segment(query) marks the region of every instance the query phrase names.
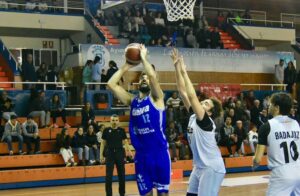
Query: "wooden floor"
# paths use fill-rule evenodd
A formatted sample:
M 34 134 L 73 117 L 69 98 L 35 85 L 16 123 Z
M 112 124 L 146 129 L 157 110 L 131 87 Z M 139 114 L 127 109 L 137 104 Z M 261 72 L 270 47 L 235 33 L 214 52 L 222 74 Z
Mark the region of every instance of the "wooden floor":
M 270 172 L 253 172 L 250 173 L 227 174 L 225 178 L 223 184 L 226 180 L 227 185 L 221 187 L 219 196 L 241 196 L 244 192 L 248 196 L 264 196 L 267 188 L 267 177 Z M 48 196 L 100 196 L 105 196 L 105 187 L 104 183 L 96 184 L 75 185 L 65 186 L 61 186 L 40 188 L 24 189 L 12 190 L 0 191 L 0 195 L 19 196 L 41 196 L 39 195 Z M 183 180 L 177 181 L 173 181 L 170 188 L 170 196 L 184 196 L 186 192 L 188 178 L 184 178 Z M 126 196 L 138 196 L 138 192 L 137 187 L 135 181 L 127 181 L 126 184 Z M 114 196 L 118 196 L 118 183 L 113 183 Z M 262 183 L 256 184 L 250 182 L 250 178 L 255 181 L 256 177 L 263 179 Z

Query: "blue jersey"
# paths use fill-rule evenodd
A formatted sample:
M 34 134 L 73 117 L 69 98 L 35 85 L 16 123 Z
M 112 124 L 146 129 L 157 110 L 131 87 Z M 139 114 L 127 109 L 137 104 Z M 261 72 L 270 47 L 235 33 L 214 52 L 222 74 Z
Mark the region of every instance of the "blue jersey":
M 166 120 L 166 114 L 165 109 L 158 109 L 154 104 L 149 96 L 146 97 L 140 100 L 138 97 L 135 97 L 131 104 L 130 119 L 129 127 L 131 142 L 133 146 L 137 152 L 154 152 L 158 150 L 164 149 L 164 150 L 168 149 L 168 144 L 165 136 Z

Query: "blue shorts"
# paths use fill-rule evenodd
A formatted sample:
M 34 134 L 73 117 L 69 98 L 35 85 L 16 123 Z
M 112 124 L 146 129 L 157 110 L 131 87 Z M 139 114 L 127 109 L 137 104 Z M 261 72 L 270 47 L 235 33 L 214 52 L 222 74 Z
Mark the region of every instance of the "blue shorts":
M 144 195 L 150 192 L 155 187 L 159 193 L 168 193 L 171 175 L 171 164 L 169 152 L 168 150 L 162 150 L 154 153 L 136 153 L 135 158 L 135 163 L 136 179 L 140 195 Z

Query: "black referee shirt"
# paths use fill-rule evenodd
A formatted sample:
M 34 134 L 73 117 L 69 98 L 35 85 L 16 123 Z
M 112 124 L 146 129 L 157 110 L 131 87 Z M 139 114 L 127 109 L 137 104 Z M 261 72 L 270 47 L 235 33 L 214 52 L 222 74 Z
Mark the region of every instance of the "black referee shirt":
M 108 128 L 106 128 L 103 132 L 102 139 L 105 140 L 106 140 L 107 146 L 110 150 L 111 149 L 123 148 L 123 143 L 121 142 L 125 139 L 127 139 L 126 134 L 124 129 L 119 127 L 115 129 L 114 129 L 110 127 Z

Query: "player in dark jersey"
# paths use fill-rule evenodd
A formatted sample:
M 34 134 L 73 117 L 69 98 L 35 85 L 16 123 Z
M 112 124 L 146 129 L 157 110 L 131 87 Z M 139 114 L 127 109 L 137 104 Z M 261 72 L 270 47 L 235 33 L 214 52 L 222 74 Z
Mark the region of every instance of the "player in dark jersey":
M 124 74 L 133 66 L 126 62 L 112 77 L 108 82 L 108 86 L 121 102 L 131 106 L 129 130 L 130 134 L 131 142 L 136 151 L 135 160 L 136 179 L 140 195 L 153 195 L 152 189 L 156 188 L 159 196 L 163 196 L 168 195 L 170 180 L 171 165 L 167 142 L 165 136 L 166 117 L 163 92 L 160 87 L 155 71 L 147 59 L 147 50 L 142 44 L 140 47 L 140 52 L 142 63 L 144 67 L 144 71 L 140 77 L 139 84 L 139 94 L 136 96 L 128 92 L 118 84 Z

